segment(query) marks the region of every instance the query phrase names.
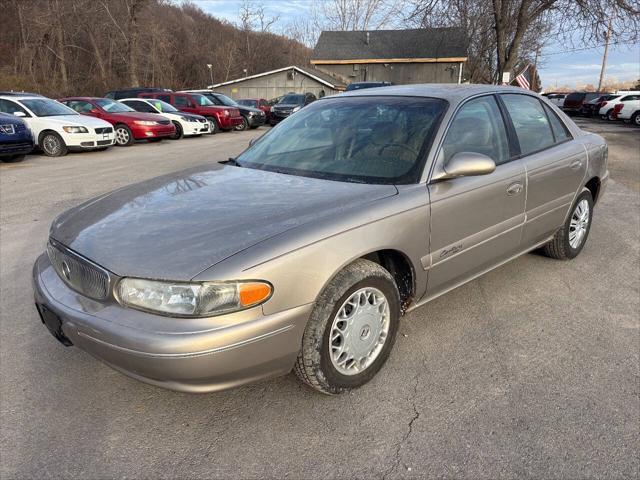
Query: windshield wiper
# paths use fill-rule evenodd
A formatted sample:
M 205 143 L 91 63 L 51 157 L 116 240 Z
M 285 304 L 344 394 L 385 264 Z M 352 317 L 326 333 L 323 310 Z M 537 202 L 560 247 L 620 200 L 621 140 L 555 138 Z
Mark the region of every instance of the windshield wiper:
M 236 159 L 232 157 L 230 157 L 227 159 L 228 160 L 222 161 L 217 162 L 224 165 L 229 165 L 233 166 L 242 167 L 242 165 L 236 161 Z

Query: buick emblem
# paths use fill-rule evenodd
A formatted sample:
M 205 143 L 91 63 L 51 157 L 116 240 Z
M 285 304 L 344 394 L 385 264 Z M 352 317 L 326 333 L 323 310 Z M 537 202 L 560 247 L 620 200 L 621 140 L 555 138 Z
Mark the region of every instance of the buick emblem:
M 71 274 L 71 270 L 67 262 L 65 261 L 63 261 L 62 266 L 62 273 L 64 277 L 65 278 L 69 281 L 71 280 L 70 278 Z

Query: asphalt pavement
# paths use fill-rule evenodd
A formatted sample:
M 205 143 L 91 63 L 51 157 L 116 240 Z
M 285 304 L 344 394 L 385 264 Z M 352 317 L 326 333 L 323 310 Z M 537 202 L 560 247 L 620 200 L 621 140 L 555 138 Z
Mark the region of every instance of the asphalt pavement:
M 611 185 L 597 208 L 588 242 L 579 258 L 566 263 L 534 254 L 525 255 L 441 297 L 405 317 L 390 361 L 372 382 L 351 394 L 331 397 L 317 394 L 300 384 L 293 374 L 224 392 L 202 395 L 177 393 L 139 383 L 112 370 L 79 349 L 62 347 L 43 327 L 34 308 L 30 280 L 32 263 L 45 246 L 49 225 L 57 214 L 94 196 L 131 183 L 184 168 L 226 159 L 243 149 L 253 137 L 265 131 L 239 132 L 52 158 L 32 154 L 21 164 L 0 164 L 0 478 L 261 478 L 460 478 L 471 479 L 521 478 L 639 478 L 640 438 L 640 128 L 580 120 L 583 127 L 603 134 L 610 143 Z

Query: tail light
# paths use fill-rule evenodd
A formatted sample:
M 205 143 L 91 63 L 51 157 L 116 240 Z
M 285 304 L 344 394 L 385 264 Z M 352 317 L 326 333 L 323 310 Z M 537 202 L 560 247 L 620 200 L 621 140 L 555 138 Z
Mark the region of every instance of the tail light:
M 624 106 L 624 104 L 620 103 L 616 105 L 615 106 L 612 115 L 613 119 L 617 118 L 617 114 L 621 111 Z

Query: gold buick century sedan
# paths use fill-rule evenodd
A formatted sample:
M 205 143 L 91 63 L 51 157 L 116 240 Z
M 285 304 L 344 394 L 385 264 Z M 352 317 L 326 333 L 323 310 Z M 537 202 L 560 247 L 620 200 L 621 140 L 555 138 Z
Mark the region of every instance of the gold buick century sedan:
M 368 89 L 324 98 L 298 111 L 256 141 L 238 157 L 142 182 L 93 199 L 60 215 L 52 224 L 46 252 L 37 259 L 33 271 L 35 301 L 43 323 L 61 343 L 81 348 L 126 375 L 161 387 L 190 392 L 211 392 L 294 371 L 302 381 L 320 392 L 336 394 L 362 386 L 380 370 L 392 351 L 401 315 L 520 255 L 538 248 L 553 259 L 570 260 L 580 253 L 588 237 L 596 203 L 601 198 L 608 179 L 606 143 L 601 137 L 582 131 L 556 107 L 532 92 L 506 86 L 412 85 Z

